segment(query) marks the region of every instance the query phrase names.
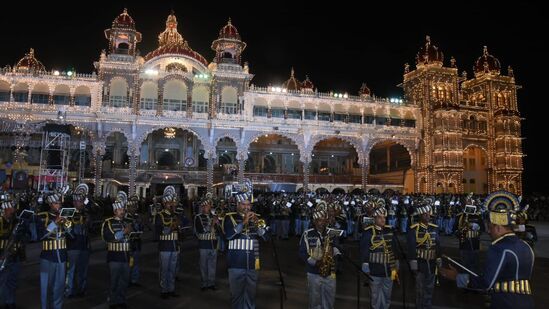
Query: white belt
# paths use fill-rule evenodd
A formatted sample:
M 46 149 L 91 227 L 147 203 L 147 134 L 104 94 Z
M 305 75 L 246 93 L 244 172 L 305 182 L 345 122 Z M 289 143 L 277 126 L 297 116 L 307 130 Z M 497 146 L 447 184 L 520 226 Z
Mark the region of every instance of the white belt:
M 213 240 L 217 239 L 215 233 L 201 233 L 197 235 L 197 236 L 199 240 Z
M 474 231 L 468 230 L 470 231 L 467 231 L 466 237 L 469 238 L 475 238 L 479 236 L 479 232 L 478 231 Z
M 228 249 L 231 250 L 246 250 L 250 251 L 254 250 L 254 240 L 252 239 L 235 239 L 229 241 Z
M 178 233 L 176 232 L 172 232 L 172 233 L 165 235 L 160 235 L 160 240 L 168 240 L 166 241 L 178 240 Z

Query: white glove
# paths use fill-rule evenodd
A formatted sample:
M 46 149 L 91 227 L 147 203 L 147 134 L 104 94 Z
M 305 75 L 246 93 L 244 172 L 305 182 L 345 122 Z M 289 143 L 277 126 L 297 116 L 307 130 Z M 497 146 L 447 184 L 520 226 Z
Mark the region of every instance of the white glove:
M 410 263 L 410 267 L 412 271 L 417 271 L 418 269 L 418 265 L 417 260 L 411 260 Z
M 367 263 L 363 263 L 361 268 L 362 270 L 362 272 L 366 273 L 370 273 L 369 264 Z
M 340 255 L 341 253 L 339 249 L 335 247 L 333 247 L 333 253 L 334 257 L 336 255 Z
M 310 264 L 308 265 L 315 266 L 317 262 L 317 260 L 311 257 L 310 256 L 307 260 L 307 262 Z

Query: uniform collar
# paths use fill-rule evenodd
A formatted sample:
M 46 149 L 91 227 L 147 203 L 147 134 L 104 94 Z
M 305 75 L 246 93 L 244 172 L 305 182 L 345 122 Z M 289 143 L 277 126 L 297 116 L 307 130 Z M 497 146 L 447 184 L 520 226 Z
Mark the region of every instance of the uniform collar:
M 499 237 L 493 241 L 492 240 L 492 245 L 493 245 L 500 241 L 506 237 L 513 236 L 515 236 L 515 233 L 514 232 L 510 232 L 508 233 L 507 233 Z

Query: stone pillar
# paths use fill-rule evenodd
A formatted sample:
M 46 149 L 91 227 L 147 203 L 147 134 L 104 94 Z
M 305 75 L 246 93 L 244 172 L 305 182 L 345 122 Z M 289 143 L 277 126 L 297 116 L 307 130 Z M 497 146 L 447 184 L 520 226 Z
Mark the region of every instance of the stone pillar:
M 129 177 L 128 183 L 129 187 L 129 195 L 130 197 L 136 194 L 136 187 L 135 182 L 137 174 L 137 170 L 136 172 L 137 167 L 138 155 L 135 151 L 131 151 L 128 155 L 130 160 L 129 167 L 129 173 L 128 177 Z
M 389 145 L 386 149 L 387 166 L 387 172 L 390 172 L 391 167 L 390 164 L 390 158 L 391 160 L 390 153 L 390 147 Z
M 211 153 L 211 152 L 208 153 L 207 162 L 207 192 L 213 194 L 213 183 L 214 163 L 214 159 Z
M 309 168 L 310 164 L 309 160 L 305 160 L 305 161 L 303 164 L 303 177 L 304 175 L 303 182 L 303 189 L 304 193 L 307 193 L 309 190 Z
M 244 158 L 240 158 L 238 161 L 238 173 L 237 180 L 239 183 L 243 183 L 244 177 L 244 173 L 246 160 Z
M 366 192 L 367 183 L 368 175 L 368 166 L 366 162 L 362 162 L 361 165 L 362 186 L 362 189 Z
M 94 187 L 95 185 L 94 195 L 95 197 L 99 197 L 101 195 L 102 177 L 101 178 L 102 170 L 102 162 L 103 156 L 100 151 L 97 151 L 95 155 L 95 160 L 94 181 Z

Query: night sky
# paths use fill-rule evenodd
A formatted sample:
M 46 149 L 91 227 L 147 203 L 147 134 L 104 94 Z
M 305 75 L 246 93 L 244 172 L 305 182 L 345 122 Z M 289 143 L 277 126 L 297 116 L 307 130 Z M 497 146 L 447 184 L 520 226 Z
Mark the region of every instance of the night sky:
M 401 89 L 396 86 L 402 81 L 403 65 L 407 62 L 413 66 L 416 53 L 428 34 L 434 44 L 444 51 L 446 66 L 451 56 L 455 56 L 460 72 L 465 69 L 471 78 L 473 62 L 482 54 L 482 46 L 487 45 L 490 53 L 500 59 L 505 75 L 508 64 L 513 67 L 517 83 L 524 88 L 518 92 L 520 113 L 525 119 L 523 126 L 525 161 L 524 189 L 529 192 L 542 191 L 549 193 L 549 172 L 547 156 L 542 150 L 543 143 L 547 142 L 545 127 L 541 125 L 545 121 L 548 67 L 545 50 L 541 47 L 548 44 L 546 30 L 549 24 L 539 5 L 515 1 L 512 6 L 502 1 L 479 4 L 474 2 L 458 1 L 419 2 L 405 5 L 386 0 L 384 5 L 374 5 L 367 1 L 353 2 L 335 1 L 330 5 L 319 5 L 319 1 L 308 3 L 301 2 L 261 1 L 240 4 L 236 1 L 150 1 L 140 4 L 129 1 L 82 2 L 71 4 L 54 5 L 45 1 L 36 4 L 20 0 L 20 4 L 4 3 L 0 26 L 3 44 L 0 50 L 0 66 L 13 65 L 32 47 L 47 69 L 65 70 L 74 67 L 78 72 L 91 73 L 101 50 L 108 47 L 103 31 L 111 26 L 112 21 L 126 7 L 136 23 L 137 30 L 143 34 L 143 41 L 137 46 L 143 56 L 157 47 L 157 35 L 165 29 L 165 21 L 171 10 L 175 11 L 179 23 L 178 30 L 189 43 L 190 47 L 211 61 L 215 55 L 209 47 L 230 16 L 247 46 L 242 59 L 249 62 L 254 84 L 263 86 L 280 84 L 288 78 L 291 66 L 295 67 L 296 77 L 303 80 L 307 74 L 321 92 L 335 91 L 356 94 L 362 82 L 366 82 L 375 95 L 385 97 L 402 96 Z

